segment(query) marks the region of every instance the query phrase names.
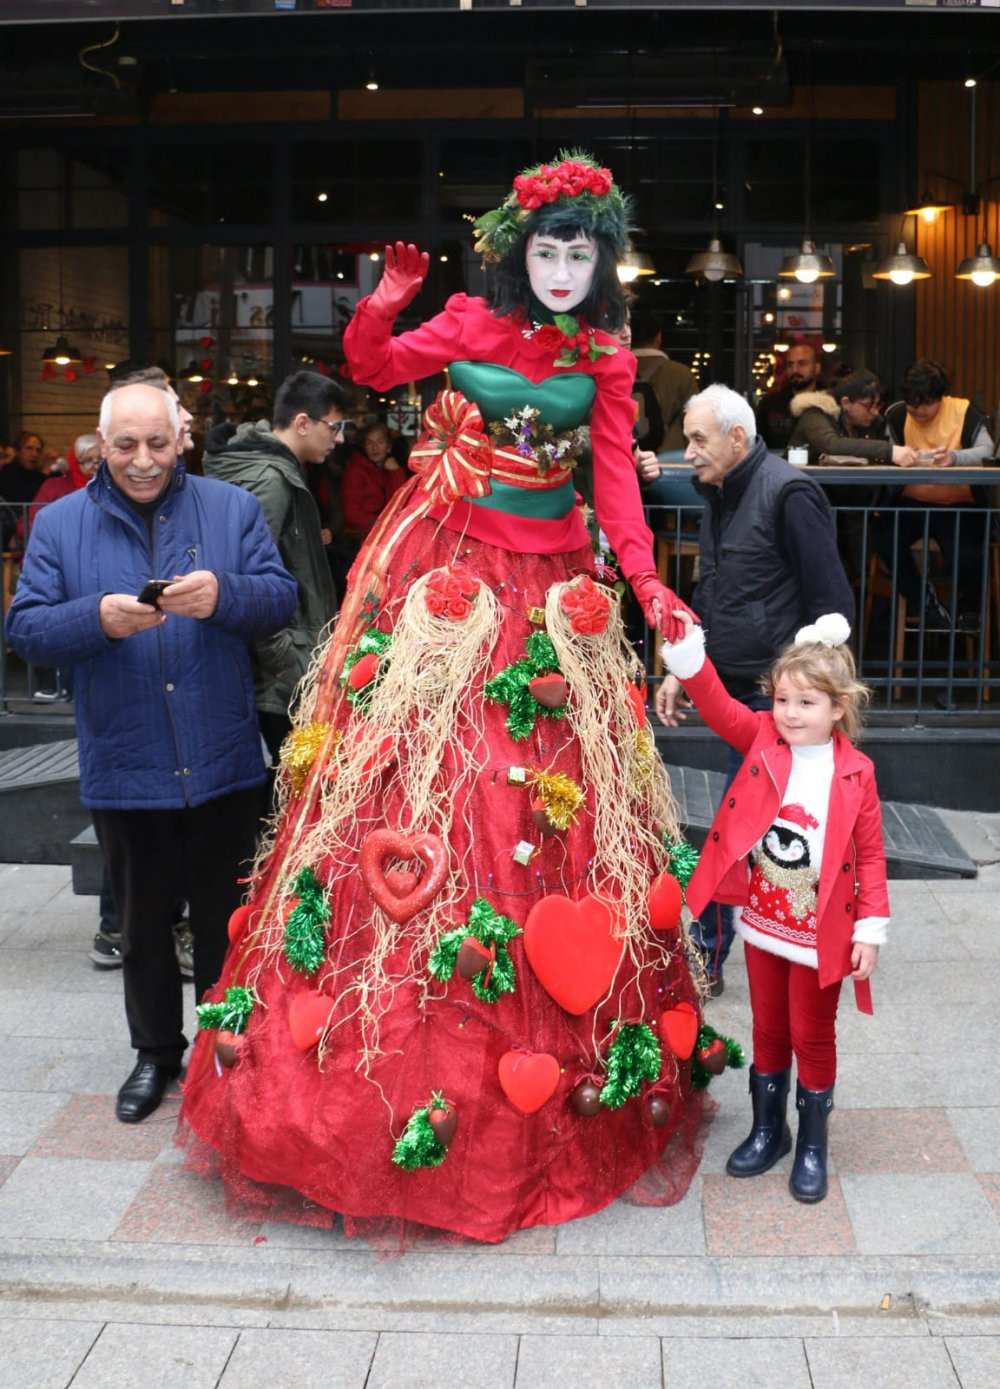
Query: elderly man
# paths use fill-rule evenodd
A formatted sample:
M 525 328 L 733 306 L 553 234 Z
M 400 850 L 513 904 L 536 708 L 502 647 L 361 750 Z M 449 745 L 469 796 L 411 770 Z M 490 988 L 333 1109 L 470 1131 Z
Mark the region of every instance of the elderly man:
M 784 378 L 781 385 L 764 396 L 758 404 L 756 412 L 757 431 L 769 449 L 782 450 L 787 448 L 795 423 L 791 410 L 791 400 L 801 391 L 817 391 L 821 389 L 821 369 L 815 347 L 808 343 L 797 342 L 790 347 L 785 358 Z
M 142 384 L 118 388 L 103 398 L 98 432 L 104 459 L 91 485 L 38 514 L 7 628 L 8 641 L 25 660 L 74 669 L 82 800 L 90 809 L 110 873 L 121 922 L 125 1007 L 137 1064 L 119 1091 L 115 1113 L 121 1122 L 138 1122 L 156 1109 L 169 1082 L 179 1074 L 186 1041 L 182 1029 L 182 986 L 171 928 L 179 852 L 185 853 L 197 997 L 215 982 L 225 954 L 227 918 L 240 900 L 239 873 L 253 854 L 264 775 L 247 644 L 286 624 L 296 604 L 295 583 L 282 567 L 257 501 L 238 488 L 187 475 L 178 454 L 179 419 L 176 403 L 163 389 Z
M 760 695 L 758 681 L 799 628 L 833 611 L 853 620 L 853 594 L 839 558 L 831 508 L 819 486 L 799 470 L 768 452 L 763 440 L 755 436 L 754 412 L 743 398 L 725 386 L 714 385 L 689 400 L 683 426 L 688 445 L 685 455 L 696 471 L 695 488 L 705 499 L 699 542 L 700 580 L 692 601 L 705 626 L 707 651 L 729 693 L 753 708 L 769 708 L 769 702 Z M 732 908 L 711 902 L 693 932 L 704 953 L 712 993 L 723 992 L 722 967 L 733 940 Z M 657 691 L 656 708 L 661 721 L 674 728 L 685 715 L 678 705 L 680 685 L 668 676 Z M 740 754 L 729 748 L 726 790 L 740 767 Z

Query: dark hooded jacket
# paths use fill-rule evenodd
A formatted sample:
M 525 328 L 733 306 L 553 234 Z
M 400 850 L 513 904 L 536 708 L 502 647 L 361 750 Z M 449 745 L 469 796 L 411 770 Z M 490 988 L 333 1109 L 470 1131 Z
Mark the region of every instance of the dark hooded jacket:
M 244 488 L 257 497 L 285 567 L 298 583 L 298 602 L 291 622 L 272 637 L 254 643 L 251 650 L 258 710 L 288 714 L 294 689 L 308 668 L 313 650 L 336 610 L 336 596 L 322 538 L 319 512 L 308 487 L 304 470 L 292 452 L 272 433 L 266 421 L 239 425 L 221 424 L 207 437 L 203 463 L 204 474 Z

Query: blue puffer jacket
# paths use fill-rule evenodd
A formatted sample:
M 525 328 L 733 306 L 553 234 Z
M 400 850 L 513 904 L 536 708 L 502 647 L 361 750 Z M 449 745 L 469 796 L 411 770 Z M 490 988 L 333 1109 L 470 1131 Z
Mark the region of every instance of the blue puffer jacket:
M 272 634 L 289 622 L 296 605 L 296 583 L 283 567 L 256 499 L 239 487 L 186 474 L 180 461 L 168 490 L 152 515 L 151 530 L 112 484 L 105 462 L 87 488 L 42 509 L 33 528 L 17 590 L 6 624 L 7 641 L 24 660 L 51 667 L 72 668 L 83 804 L 98 808 L 155 809 L 191 806 L 262 783 L 265 777 L 247 643 Z M 99 603 L 108 592 L 137 595 L 149 578 L 169 578 L 203 568 L 214 572 L 219 582 L 219 604 L 210 620 L 171 616 L 160 626 L 121 640 L 110 640 L 100 628 Z

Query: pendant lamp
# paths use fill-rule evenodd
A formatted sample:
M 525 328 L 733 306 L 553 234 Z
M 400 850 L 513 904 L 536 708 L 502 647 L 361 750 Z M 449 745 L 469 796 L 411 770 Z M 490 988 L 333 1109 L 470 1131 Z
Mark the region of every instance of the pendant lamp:
M 693 254 L 685 269 L 685 274 L 712 282 L 740 279 L 743 275 L 743 268 L 739 259 L 735 254 L 724 252 L 720 238 L 714 237 L 709 241 L 707 250 Z

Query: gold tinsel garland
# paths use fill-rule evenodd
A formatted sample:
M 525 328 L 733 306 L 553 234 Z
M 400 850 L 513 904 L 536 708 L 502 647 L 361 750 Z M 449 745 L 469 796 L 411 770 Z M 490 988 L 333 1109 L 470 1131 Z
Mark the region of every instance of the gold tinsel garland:
M 314 763 L 332 727 L 329 723 L 315 722 L 292 730 L 283 742 L 279 760 L 291 780 L 293 794 L 297 795 L 301 793 Z M 330 753 L 334 750 L 341 736 L 337 732 L 330 746 Z
M 581 789 L 572 779 L 561 773 L 537 772 L 531 778 L 531 782 L 544 804 L 547 819 L 557 830 L 565 830 L 574 824 L 585 798 Z

